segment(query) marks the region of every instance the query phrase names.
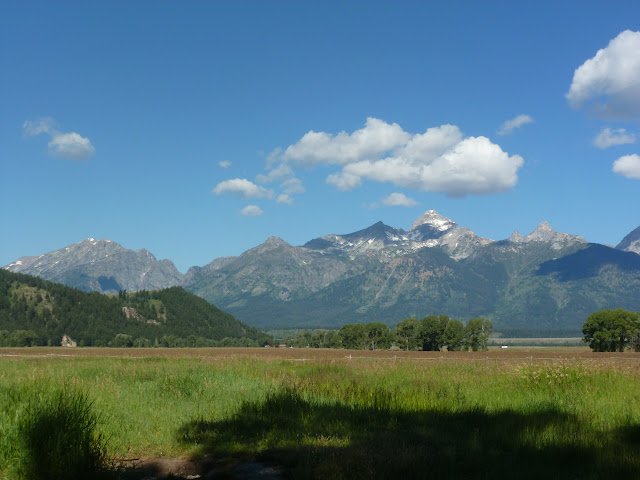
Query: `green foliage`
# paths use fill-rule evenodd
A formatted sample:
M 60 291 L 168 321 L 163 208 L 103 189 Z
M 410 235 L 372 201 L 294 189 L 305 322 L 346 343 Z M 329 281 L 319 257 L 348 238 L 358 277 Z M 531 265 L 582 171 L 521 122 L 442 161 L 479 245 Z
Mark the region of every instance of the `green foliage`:
M 419 321 L 415 318 L 409 318 L 401 321 L 397 324 L 395 332 L 396 334 L 396 343 L 399 348 L 403 350 L 415 350 L 418 345 L 417 341 L 419 329 Z
M 447 351 L 457 351 L 462 349 L 465 343 L 465 324 L 459 320 L 451 319 L 447 323 L 444 332 L 444 342 L 447 346 Z
M 364 349 L 367 342 L 366 330 L 364 324 L 345 324 L 340 328 L 339 333 L 342 340 L 342 346 L 347 349 Z
M 472 351 L 487 350 L 488 346 L 488 339 L 493 327 L 492 321 L 482 318 L 473 318 L 468 321 L 465 330 L 465 339 L 464 343 L 465 347 L 471 349 Z
M 114 339 L 112 343 L 112 346 L 117 348 L 132 347 L 134 342 L 133 343 L 133 338 L 131 335 L 123 334 L 117 334 Z
M 422 346 L 422 350 L 427 351 L 440 351 L 445 344 L 445 332 L 447 324 L 450 320 L 448 316 L 444 315 L 437 316 L 431 315 L 424 318 L 420 321 L 418 336 L 419 342 Z
M 367 341 L 367 348 L 372 350 L 389 348 L 392 340 L 392 336 L 388 326 L 380 322 L 372 322 L 365 325 L 365 333 Z
M 584 341 L 589 344 L 590 348 L 594 351 L 599 352 L 613 352 L 618 351 L 622 352 L 627 346 L 631 346 L 634 350 L 638 351 L 640 344 L 640 315 L 636 313 L 620 309 L 606 309 L 592 313 L 587 319 L 583 326 Z

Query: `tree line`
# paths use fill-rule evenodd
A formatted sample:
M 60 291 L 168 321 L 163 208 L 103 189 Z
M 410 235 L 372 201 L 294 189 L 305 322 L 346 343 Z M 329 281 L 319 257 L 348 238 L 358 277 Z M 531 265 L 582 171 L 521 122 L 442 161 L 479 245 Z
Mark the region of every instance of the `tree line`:
M 340 348 L 362 350 L 376 350 L 394 348 L 405 350 L 439 351 L 445 348 L 450 351 L 470 350 L 475 351 L 487 349 L 488 338 L 493 328 L 492 322 L 484 318 L 472 318 L 466 324 L 459 320 L 453 319 L 446 315 L 430 315 L 421 319 L 413 318 L 403 319 L 393 329 L 381 322 L 344 324 L 339 330 L 309 330 L 286 336 L 283 341 L 284 345 L 302 348 Z

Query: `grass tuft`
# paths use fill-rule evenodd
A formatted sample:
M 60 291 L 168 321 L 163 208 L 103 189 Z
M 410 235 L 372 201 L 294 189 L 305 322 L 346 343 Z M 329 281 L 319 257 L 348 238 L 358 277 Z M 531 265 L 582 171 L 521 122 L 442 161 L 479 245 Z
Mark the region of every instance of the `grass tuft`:
M 97 432 L 98 419 L 86 394 L 69 388 L 65 388 L 52 392 L 41 392 L 31 396 L 26 407 L 21 413 L 17 430 L 22 451 L 19 460 L 18 472 L 20 477 L 35 480 L 46 479 L 50 480 L 98 478 L 105 472 L 106 447 L 104 437 Z

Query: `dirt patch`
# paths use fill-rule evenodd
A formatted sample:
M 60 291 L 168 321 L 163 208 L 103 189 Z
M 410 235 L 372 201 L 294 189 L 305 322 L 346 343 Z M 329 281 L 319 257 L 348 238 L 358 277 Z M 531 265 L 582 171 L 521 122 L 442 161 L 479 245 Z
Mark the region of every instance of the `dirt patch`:
M 255 461 L 249 461 L 229 463 L 228 461 L 216 461 L 210 458 L 196 460 L 187 459 L 146 458 L 133 461 L 116 462 L 117 466 L 125 470 L 139 472 L 144 480 L 150 480 L 175 479 L 179 478 L 186 479 L 221 479 L 244 480 L 284 480 L 281 469 Z

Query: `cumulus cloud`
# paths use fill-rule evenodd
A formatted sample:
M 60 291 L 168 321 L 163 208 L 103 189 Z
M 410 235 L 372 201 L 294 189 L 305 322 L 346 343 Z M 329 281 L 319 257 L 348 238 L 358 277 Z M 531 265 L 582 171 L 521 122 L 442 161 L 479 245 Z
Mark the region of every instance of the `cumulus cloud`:
M 498 131 L 498 135 L 506 135 L 512 133 L 516 129 L 526 124 L 534 122 L 533 118 L 529 115 L 521 114 L 512 119 L 508 120 L 503 123 Z
M 231 165 L 231 161 L 222 161 L 218 162 L 218 164 L 219 166 L 226 169 L 227 168 Z
M 511 156 L 485 137 L 472 137 L 464 138 L 458 127 L 453 125 L 444 125 L 439 127 L 430 128 L 423 134 L 412 135 L 402 146 L 397 146 L 391 154 L 382 158 L 355 161 L 345 164 L 340 172 L 329 175 L 326 181 L 341 190 L 348 190 L 361 186 L 363 179 L 386 183 L 414 190 L 439 192 L 454 197 L 461 197 L 470 194 L 492 194 L 506 191 L 516 185 L 518 178 L 516 173 L 525 161 L 518 155 Z
M 597 148 L 605 149 L 612 146 L 635 143 L 636 138 L 634 133 L 627 133 L 625 129 L 621 128 L 622 129 L 613 130 L 606 126 L 598 135 L 594 140 L 593 143 Z
M 244 216 L 249 216 L 254 217 L 261 216 L 263 215 L 263 211 L 258 206 L 254 205 L 249 205 L 242 209 L 241 214 Z
M 575 70 L 572 83 L 566 97 L 572 108 L 579 109 L 588 105 L 595 114 L 603 118 L 616 119 L 632 119 L 640 117 L 640 32 L 626 30 L 610 41 L 607 47 L 599 50 L 594 57 L 588 60 Z
M 51 138 L 48 144 L 48 150 L 50 154 L 62 158 L 80 161 L 88 161 L 95 154 L 95 149 L 88 138 L 83 137 L 75 132 L 70 132 L 66 133 L 59 131 L 56 127 L 56 122 L 52 118 L 48 117 L 34 122 L 28 120 L 23 123 L 23 136 L 28 137 L 37 136 L 44 133 Z
M 343 191 L 359 187 L 366 181 L 385 183 L 412 190 L 438 192 L 453 197 L 461 197 L 471 194 L 492 194 L 506 191 L 515 186 L 518 180 L 518 171 L 525 161 L 518 155 L 510 155 L 485 137 L 465 137 L 458 126 L 448 124 L 429 128 L 424 133 L 414 134 L 406 132 L 397 124 L 369 117 L 363 128 L 350 133 L 343 131 L 337 134 L 309 131 L 297 142 L 285 148 L 276 148 L 266 159 L 266 171 L 256 176 L 255 183 L 244 178 L 226 180 L 218 184 L 212 192 L 218 195 L 232 193 L 244 199 L 255 198 L 269 198 L 280 204 L 293 204 L 295 195 L 305 192 L 304 184 L 296 175 L 295 169 L 301 167 L 333 167 L 336 171 L 330 172 L 325 181 Z M 416 201 L 399 193 L 393 193 L 376 205 L 401 206 L 415 206 Z M 515 128 L 532 120 L 517 117 L 511 121 Z M 261 185 L 275 183 L 280 187 L 271 189 Z
M 382 199 L 382 204 L 386 206 L 396 206 L 411 207 L 415 206 L 419 203 L 408 197 L 402 193 L 395 192 Z
M 640 180 L 640 155 L 634 154 L 630 155 L 623 156 L 616 160 L 613 165 L 613 171 L 618 174 L 622 175 L 628 178 Z
M 232 179 L 221 182 L 212 190 L 217 195 L 225 194 L 229 193 L 234 194 L 244 199 L 255 198 L 273 198 L 275 194 L 274 194 L 273 190 L 267 189 L 254 183 L 249 180 L 242 178 L 235 178 L 237 179 Z
M 282 158 L 287 161 L 292 161 L 301 165 L 330 164 L 342 165 L 372 157 L 377 157 L 408 141 L 411 136 L 397 124 L 389 124 L 381 120 L 373 118 L 368 118 L 365 127 L 350 134 L 344 131 L 334 135 L 323 132 L 308 131 L 297 143 L 290 146 L 282 153 Z

